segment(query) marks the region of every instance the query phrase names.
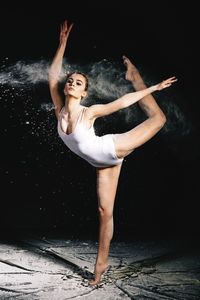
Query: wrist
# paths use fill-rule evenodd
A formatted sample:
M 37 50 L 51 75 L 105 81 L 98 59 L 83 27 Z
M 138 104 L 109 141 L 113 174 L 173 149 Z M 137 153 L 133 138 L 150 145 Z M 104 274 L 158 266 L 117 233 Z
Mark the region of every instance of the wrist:
M 65 39 L 60 40 L 59 46 L 62 47 L 62 46 L 66 46 L 67 40 L 67 38 Z
M 153 92 L 158 90 L 158 85 L 154 85 L 150 87 L 152 93 Z

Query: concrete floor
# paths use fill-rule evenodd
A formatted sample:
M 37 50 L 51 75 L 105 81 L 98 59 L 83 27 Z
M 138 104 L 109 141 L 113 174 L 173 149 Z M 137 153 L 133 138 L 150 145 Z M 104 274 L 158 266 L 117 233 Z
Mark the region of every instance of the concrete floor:
M 0 243 L 0 300 L 9 299 L 29 300 L 36 299 L 46 300 L 85 299 L 98 300 L 115 299 L 151 299 L 160 300 L 169 299 L 192 300 L 200 299 L 200 248 L 195 238 L 185 239 L 175 238 L 159 239 L 149 238 L 137 239 L 129 241 L 113 241 L 111 245 L 109 262 L 110 266 L 109 271 L 105 274 L 101 284 L 95 287 L 88 286 L 88 279 L 92 277 L 93 268 L 97 251 L 97 242 L 89 239 L 79 240 L 66 238 L 64 235 L 56 233 L 52 234 L 48 233 L 19 233 L 7 233 L 1 234 Z

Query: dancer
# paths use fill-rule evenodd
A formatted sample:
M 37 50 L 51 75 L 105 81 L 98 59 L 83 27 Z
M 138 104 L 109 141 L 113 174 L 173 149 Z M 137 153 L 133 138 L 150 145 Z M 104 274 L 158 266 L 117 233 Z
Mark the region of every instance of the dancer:
M 86 75 L 80 72 L 73 72 L 67 75 L 66 82 L 64 87 L 63 96 L 58 89 L 62 67 L 63 59 L 69 35 L 74 24 L 64 21 L 60 29 L 60 40 L 59 45 L 50 67 L 49 72 L 49 84 L 50 92 L 55 108 L 55 112 L 58 122 L 58 133 L 60 137 L 69 149 L 87 161 L 96 168 L 97 180 L 97 191 L 99 215 L 99 231 L 98 252 L 94 269 L 94 279 L 89 282 L 92 286 L 98 284 L 101 280 L 102 276 L 108 268 L 108 261 L 110 244 L 113 234 L 113 210 L 120 172 L 124 157 L 130 154 L 135 149 L 142 145 L 154 136 L 165 124 L 166 118 L 163 112 L 157 104 L 151 93 L 167 88 L 177 81 L 174 76 L 157 84 L 147 88 L 140 75 L 137 69 L 126 56 L 123 56 L 123 61 L 126 68 L 126 79 L 132 82 L 135 91 L 124 95 L 116 100 L 106 104 L 95 104 L 88 107 L 82 105 L 80 101 L 87 96 L 88 82 Z M 94 129 L 94 123 L 97 118 L 105 116 L 132 105 L 137 102 L 147 115 L 147 119 L 132 129 L 124 133 L 114 134 L 108 134 L 101 136 L 96 135 Z

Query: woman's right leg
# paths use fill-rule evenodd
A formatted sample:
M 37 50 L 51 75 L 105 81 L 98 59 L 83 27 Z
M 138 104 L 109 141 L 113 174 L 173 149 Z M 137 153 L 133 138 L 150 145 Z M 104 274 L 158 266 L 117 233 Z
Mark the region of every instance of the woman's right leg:
M 99 283 L 101 279 L 102 275 L 106 270 L 108 266 L 108 260 L 110 244 L 113 234 L 113 226 L 114 228 L 113 215 L 114 204 L 120 173 L 122 164 L 106 168 L 97 168 L 97 194 L 98 198 L 99 220 L 99 235 L 98 252 L 95 265 L 95 279 L 89 282 L 91 285 L 95 285 Z
M 138 102 L 142 110 L 144 111 L 148 118 L 143 122 L 131 130 L 127 132 L 119 134 L 114 134 L 114 140 L 116 151 L 116 153 L 119 158 L 124 157 L 131 153 L 134 149 L 142 145 L 149 140 L 162 128 L 166 121 L 166 118 L 163 112 L 155 101 L 154 97 L 151 94 L 146 96 Z M 126 79 L 130 81 L 136 91 L 142 90 L 147 88 L 138 70 L 128 58 L 124 56 L 124 63 L 127 69 L 126 74 Z

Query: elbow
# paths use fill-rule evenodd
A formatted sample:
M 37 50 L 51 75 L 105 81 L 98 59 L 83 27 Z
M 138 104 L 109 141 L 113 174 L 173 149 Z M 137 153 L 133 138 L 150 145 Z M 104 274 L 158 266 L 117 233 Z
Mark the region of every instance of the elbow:
M 48 80 L 51 81 L 57 81 L 55 82 L 59 81 L 59 74 L 57 74 L 57 72 L 52 68 L 50 68 L 48 72 Z

